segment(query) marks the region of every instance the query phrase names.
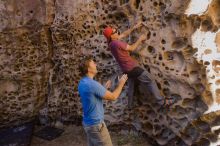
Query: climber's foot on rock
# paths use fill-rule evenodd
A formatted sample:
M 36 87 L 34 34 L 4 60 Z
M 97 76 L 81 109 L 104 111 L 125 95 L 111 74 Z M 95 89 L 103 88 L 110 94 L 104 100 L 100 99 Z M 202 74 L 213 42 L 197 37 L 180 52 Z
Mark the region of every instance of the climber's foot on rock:
M 171 95 L 171 96 L 166 97 L 163 99 L 158 101 L 158 103 L 159 103 L 161 107 L 160 106 L 159 111 L 164 111 L 162 112 L 170 111 L 170 107 L 180 99 L 179 96 L 175 95 Z

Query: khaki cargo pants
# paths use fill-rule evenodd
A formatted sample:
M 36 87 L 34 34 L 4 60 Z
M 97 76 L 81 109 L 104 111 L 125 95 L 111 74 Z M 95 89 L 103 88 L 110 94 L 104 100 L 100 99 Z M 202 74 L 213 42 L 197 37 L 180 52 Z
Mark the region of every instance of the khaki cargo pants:
M 88 146 L 113 146 L 112 143 L 108 130 L 105 123 L 103 122 L 101 123 L 96 125 L 88 126 L 84 126 L 84 129 L 86 133 L 87 137 Z

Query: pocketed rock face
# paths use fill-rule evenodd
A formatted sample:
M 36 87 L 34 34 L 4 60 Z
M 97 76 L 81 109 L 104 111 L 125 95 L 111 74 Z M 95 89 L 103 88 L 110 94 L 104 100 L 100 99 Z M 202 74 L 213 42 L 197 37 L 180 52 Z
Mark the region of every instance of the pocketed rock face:
M 49 8 L 53 8 L 52 4 L 44 5 L 47 3 L 45 2 L 33 0 L 25 1 L 19 1 L 12 0 L 8 1 L 0 1 L 0 24 L 0 69 L 0 119 L 0 127 L 14 123 L 27 120 L 34 117 L 35 115 L 39 113 L 39 108 L 45 103 L 48 92 L 48 88 L 49 72 L 53 66 L 52 61 L 52 42 L 49 27 L 52 15 Z
M 156 81 L 162 94 L 175 96 L 179 101 L 171 107 L 170 111 L 161 111 L 153 99 L 142 86 L 136 88 L 137 92 L 134 97 L 136 107 L 132 109 L 127 109 L 127 85 L 118 100 L 111 102 L 105 102 L 106 115 L 105 118 L 108 125 L 122 129 L 132 127 L 136 130 L 144 133 L 156 141 L 159 145 L 171 145 L 175 146 L 194 145 L 207 145 L 212 141 L 216 141 L 218 132 L 210 130 L 212 127 L 218 125 L 219 112 L 213 112 L 205 115 L 204 112 L 216 101 L 213 97 L 207 77 L 206 70 L 206 62 L 198 61 L 193 55 L 197 52 L 199 48 L 193 48 L 191 37 L 198 28 L 202 28 L 203 31 L 215 31 L 219 29 L 217 16 L 210 16 L 209 13 L 202 15 L 193 15 L 187 16 L 184 13 L 190 1 L 174 0 L 129 0 L 100 0 L 86 0 L 82 1 L 70 0 L 60 0 L 34 1 L 28 0 L 27 4 L 16 1 L 0 2 L 0 9 L 6 14 L 1 16 L 2 23 L 0 37 L 1 38 L 0 45 L 1 57 L 0 91 L 1 99 L 0 101 L 1 115 L 0 121 L 3 127 L 11 122 L 17 122 L 21 119 L 27 119 L 34 116 L 40 111 L 40 116 L 50 120 L 50 122 L 58 121 L 67 122 L 75 122 L 81 114 L 81 106 L 77 89 L 77 85 L 80 78 L 78 67 L 83 57 L 88 54 L 92 54 L 97 63 L 99 72 L 96 79 L 100 81 L 105 81 L 110 78 L 115 86 L 120 71 L 119 67 L 108 50 L 106 40 L 102 34 L 103 28 L 107 25 L 111 25 L 117 27 L 122 31 L 133 25 L 138 21 L 143 21 L 143 26 L 129 36 L 125 41 L 132 43 L 142 34 L 147 34 L 147 40 L 133 54 L 144 68 L 151 73 L 153 77 Z M 25 12 L 33 7 L 30 6 L 35 6 L 37 11 L 32 11 L 35 15 L 27 16 Z M 22 14 L 19 18 L 15 17 L 16 12 L 20 5 Z M 213 61 L 215 69 L 219 68 L 218 61 Z M 214 4 L 213 12 L 217 12 L 217 4 Z M 206 53 L 210 54 L 212 48 L 207 48 Z M 8 20 L 5 15 L 13 16 Z M 217 98 L 219 94 L 219 88 L 216 93 Z M 219 85 L 219 81 L 216 81 L 216 85 Z

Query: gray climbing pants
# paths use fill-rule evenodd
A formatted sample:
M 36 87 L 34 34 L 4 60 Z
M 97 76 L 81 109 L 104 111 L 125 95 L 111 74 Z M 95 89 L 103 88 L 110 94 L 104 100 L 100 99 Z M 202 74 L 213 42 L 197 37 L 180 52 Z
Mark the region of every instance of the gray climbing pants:
M 164 101 L 162 100 L 164 99 L 163 96 L 162 97 L 155 81 L 151 76 L 151 74 L 146 71 L 144 71 L 141 75 L 136 78 L 137 82 L 139 83 L 140 87 L 145 89 L 145 87 L 147 91 L 155 97 L 157 103 L 162 104 L 163 104 Z M 135 79 L 133 78 L 129 78 L 128 81 L 128 105 L 130 108 L 133 104 L 134 87 L 134 85 Z
M 107 128 L 105 123 L 103 122 L 101 123 L 96 125 L 88 126 L 84 126 L 84 130 L 85 130 L 87 136 L 87 140 L 88 146 L 112 146 L 112 142 Z

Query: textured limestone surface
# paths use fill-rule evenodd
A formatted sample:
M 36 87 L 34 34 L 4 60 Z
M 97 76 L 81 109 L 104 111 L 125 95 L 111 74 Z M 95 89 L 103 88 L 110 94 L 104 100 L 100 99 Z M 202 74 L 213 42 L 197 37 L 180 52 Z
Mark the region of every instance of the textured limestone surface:
M 0 123 L 0 127 L 16 124 L 32 118 L 38 115 L 42 123 L 58 124 L 62 122 L 79 122 L 81 114 L 81 106 L 77 89 L 77 85 L 80 78 L 78 68 L 81 58 L 88 54 L 92 54 L 98 65 L 99 72 L 96 79 L 103 83 L 108 79 L 112 80 L 114 87 L 117 81 L 117 76 L 121 74 L 119 67 L 107 48 L 106 40 L 102 34 L 103 28 L 107 25 L 117 27 L 122 31 L 132 26 L 138 21 L 143 21 L 143 26 L 131 34 L 125 41 L 133 44 L 141 34 L 147 34 L 147 39 L 132 55 L 139 61 L 141 66 L 151 73 L 163 95 L 174 95 L 179 101 L 172 106 L 170 111 L 159 111 L 159 106 L 153 102 L 153 97 L 146 92 L 142 86 L 136 88 L 135 99 L 135 106 L 132 110 L 127 108 L 127 85 L 117 101 L 105 102 L 106 123 L 110 126 L 119 129 L 133 129 L 147 135 L 160 145 L 167 145 L 178 146 L 193 145 L 197 146 L 206 145 L 218 141 L 219 129 L 213 130 L 212 128 L 219 125 L 220 114 L 218 110 L 205 113 L 214 103 L 220 104 L 220 58 L 205 60 L 196 58 L 200 49 L 193 45 L 192 37 L 199 28 L 202 32 L 215 32 L 216 36 L 213 42 L 217 47 L 217 53 L 219 53 L 220 39 L 218 30 L 220 26 L 220 0 L 212 0 L 205 13 L 188 15 L 184 13 L 190 4 L 191 0 L 74 0 L 0 0 Z M 210 83 L 207 68 L 210 63 L 215 74 L 210 77 L 216 79 L 215 83 Z M 214 48 L 206 48 L 202 54 L 212 54 Z M 212 84 L 216 84 L 216 91 L 212 91 Z

